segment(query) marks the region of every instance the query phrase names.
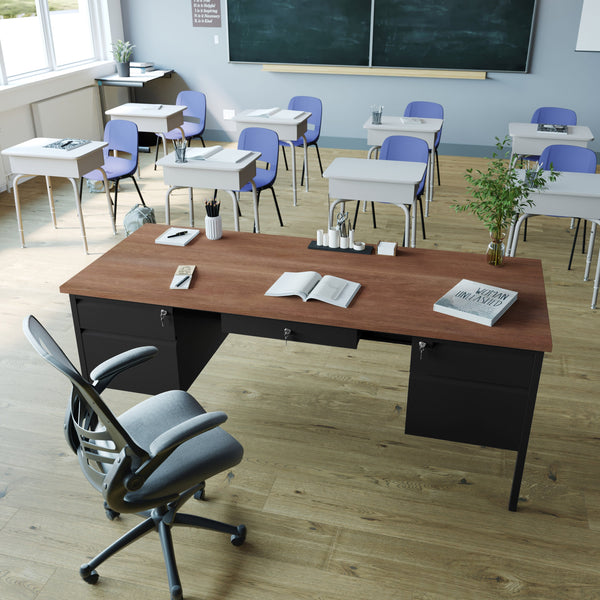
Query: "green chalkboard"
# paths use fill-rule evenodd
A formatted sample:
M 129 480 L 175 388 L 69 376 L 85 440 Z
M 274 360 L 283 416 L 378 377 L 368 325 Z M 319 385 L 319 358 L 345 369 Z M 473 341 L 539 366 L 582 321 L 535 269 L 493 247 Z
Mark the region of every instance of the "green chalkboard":
M 527 60 L 535 0 L 376 0 L 373 36 L 373 65 L 381 66 L 499 71 L 526 71 Z
M 250 0 L 228 0 L 228 31 L 230 60 L 236 62 L 303 64 L 501 71 L 526 71 L 535 5 L 535 0 Z
M 228 32 L 230 61 L 238 62 L 321 64 L 348 65 L 368 65 L 369 55 L 371 0 L 228 0 Z

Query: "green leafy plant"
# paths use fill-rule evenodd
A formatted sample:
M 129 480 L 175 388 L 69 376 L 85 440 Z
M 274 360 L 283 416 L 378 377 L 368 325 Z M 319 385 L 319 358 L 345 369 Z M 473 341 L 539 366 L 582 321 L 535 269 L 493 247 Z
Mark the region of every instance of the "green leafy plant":
M 518 156 L 510 157 L 509 136 L 501 140 L 496 137 L 496 151 L 490 160 L 486 170 L 468 168 L 464 176 L 469 185 L 467 189 L 472 197 L 453 206 L 457 212 L 469 212 L 477 216 L 489 231 L 493 242 L 500 244 L 511 224 L 516 217 L 534 204 L 534 200 L 528 196 L 532 190 L 544 187 L 547 181 L 555 181 L 559 174 L 551 167 L 548 171 L 538 168 L 527 170 L 524 177 L 522 170 L 517 166 Z M 491 264 L 501 264 L 501 255 L 496 261 Z
M 112 54 L 115 61 L 121 63 L 125 63 L 129 62 L 132 56 L 135 46 L 128 41 L 118 40 L 112 43 L 111 48 Z

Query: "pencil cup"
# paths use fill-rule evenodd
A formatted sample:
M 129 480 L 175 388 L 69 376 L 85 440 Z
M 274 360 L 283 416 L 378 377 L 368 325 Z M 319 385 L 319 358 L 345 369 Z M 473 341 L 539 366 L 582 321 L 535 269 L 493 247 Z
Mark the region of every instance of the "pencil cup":
M 349 238 L 346 236 L 340 236 L 340 248 L 344 249 L 348 249 L 349 247 Z
M 379 105 L 372 105 L 371 107 L 372 119 L 372 124 L 375 124 L 380 125 L 382 122 L 382 114 L 383 106 Z
M 187 143 L 185 139 L 173 140 L 175 148 L 176 158 L 175 162 L 179 163 L 183 163 L 187 162 L 185 157 L 186 151 Z
M 221 215 L 213 217 L 205 216 L 205 231 L 207 239 L 212 240 L 219 240 L 222 236 L 222 224 Z

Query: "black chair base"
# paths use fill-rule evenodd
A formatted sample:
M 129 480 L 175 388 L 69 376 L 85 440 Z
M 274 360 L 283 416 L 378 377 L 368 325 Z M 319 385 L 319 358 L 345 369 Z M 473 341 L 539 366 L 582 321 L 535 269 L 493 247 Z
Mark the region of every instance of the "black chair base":
M 80 575 L 85 582 L 92 585 L 96 584 L 100 578 L 96 569 L 99 565 L 125 547 L 153 530 L 157 530 L 160 538 L 169 584 L 171 600 L 182 600 L 183 594 L 175 557 L 171 532 L 171 526 L 185 526 L 203 529 L 229 534 L 231 543 L 235 546 L 243 545 L 247 534 L 245 525 L 236 526 L 190 514 L 179 514 L 172 505 L 165 505 L 151 511 L 144 520 L 117 540 L 91 560 L 80 567 Z M 175 505 L 180 506 L 178 500 Z

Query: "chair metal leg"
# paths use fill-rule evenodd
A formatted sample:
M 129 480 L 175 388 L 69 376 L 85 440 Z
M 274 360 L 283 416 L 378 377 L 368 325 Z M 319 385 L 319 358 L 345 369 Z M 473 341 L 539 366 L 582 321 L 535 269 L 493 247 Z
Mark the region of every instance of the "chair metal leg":
M 158 169 L 156 164 L 158 159 L 158 155 L 159 147 L 161 142 L 161 138 L 158 136 L 156 136 L 156 148 L 154 166 L 154 170 Z
M 284 146 L 280 146 L 283 154 L 284 162 L 286 170 L 287 172 L 288 168 L 287 158 L 286 155 L 285 148 Z
M 146 206 L 145 202 L 142 196 L 141 192 L 137 183 L 134 176 L 132 174 L 131 177 L 134 183 L 136 189 L 141 201 L 143 206 Z
M 568 270 L 571 270 L 572 262 L 576 245 L 580 223 L 581 219 L 578 219 L 577 222 L 573 240 L 568 266 Z
M 279 221 L 281 228 L 284 225 L 282 219 L 275 192 L 273 187 L 271 187 L 272 194 L 276 209 Z
M 435 154 L 435 158 L 437 170 L 438 186 L 441 185 L 440 174 L 439 162 L 439 158 L 437 148 L 434 150 Z
M 376 229 L 376 225 L 375 208 L 375 203 L 373 202 L 371 202 L 372 212 L 372 216 L 373 228 Z
M 116 224 L 117 206 L 118 193 L 119 183 L 120 179 L 116 179 L 115 182 L 115 190 L 113 208 L 113 216 Z
M 425 230 L 425 223 L 424 219 L 423 208 L 422 198 L 420 195 L 418 199 L 419 203 L 421 220 L 422 226 L 422 231 L 424 241 L 426 239 Z
M 526 242 L 527 234 L 528 219 L 525 219 L 525 221 L 523 229 L 523 242 Z
M 316 142 L 314 145 L 316 149 L 317 153 L 318 160 L 321 174 L 322 177 L 323 175 L 323 170 L 322 163 L 319 150 L 318 145 Z
M 360 204 L 360 201 L 357 201 L 353 224 L 353 229 L 356 229 L 357 218 Z

